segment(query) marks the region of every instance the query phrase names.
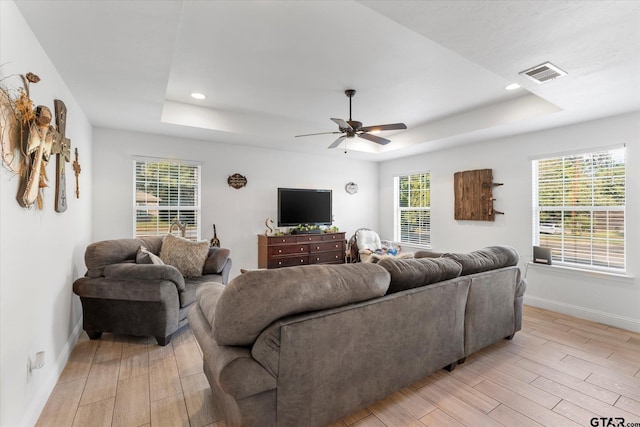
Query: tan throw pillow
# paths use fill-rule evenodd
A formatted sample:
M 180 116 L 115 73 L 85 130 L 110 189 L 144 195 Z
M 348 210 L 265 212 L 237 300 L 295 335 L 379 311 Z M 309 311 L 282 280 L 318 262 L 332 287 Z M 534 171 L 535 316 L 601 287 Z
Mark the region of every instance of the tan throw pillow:
M 203 267 L 209 251 L 209 241 L 205 241 L 195 242 L 168 234 L 164 238 L 160 253 L 160 257 L 165 264 L 171 265 L 178 269 L 185 278 L 202 276 Z
M 151 252 L 144 246 L 140 246 L 136 254 L 136 264 L 149 264 L 164 265 L 165 263 L 158 256 Z

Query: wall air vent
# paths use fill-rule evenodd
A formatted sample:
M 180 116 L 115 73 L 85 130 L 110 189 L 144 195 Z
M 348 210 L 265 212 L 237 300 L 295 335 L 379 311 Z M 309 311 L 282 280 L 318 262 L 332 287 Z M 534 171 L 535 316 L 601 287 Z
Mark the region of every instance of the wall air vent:
M 529 78 L 538 84 L 541 84 L 554 79 L 567 75 L 567 73 L 558 67 L 554 65 L 549 62 L 547 62 L 521 72 L 519 74 L 523 75 Z

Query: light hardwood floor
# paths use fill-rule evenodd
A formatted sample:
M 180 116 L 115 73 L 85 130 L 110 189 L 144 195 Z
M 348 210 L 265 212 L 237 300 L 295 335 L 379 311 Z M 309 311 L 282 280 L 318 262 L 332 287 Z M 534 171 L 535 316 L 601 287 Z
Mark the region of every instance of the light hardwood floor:
M 451 373 L 441 370 L 334 424 L 334 426 L 469 426 L 589 426 L 593 417 L 623 417 L 626 423 L 640 423 L 640 334 L 627 331 L 531 307 L 525 307 L 523 328 L 512 341 L 499 342 L 473 355 Z M 211 392 L 202 370 L 202 356 L 191 331 L 185 327 L 174 338 L 170 345 L 161 348 L 151 339 L 104 334 L 102 340 L 90 341 L 85 337 L 78 342 L 38 421 L 38 426 L 199 426 L 220 427 L 226 425 L 210 406 Z

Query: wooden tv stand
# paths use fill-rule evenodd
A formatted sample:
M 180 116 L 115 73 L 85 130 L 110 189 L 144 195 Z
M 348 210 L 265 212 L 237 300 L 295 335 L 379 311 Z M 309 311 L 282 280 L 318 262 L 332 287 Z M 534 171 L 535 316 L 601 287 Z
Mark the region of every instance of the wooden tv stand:
M 258 235 L 258 267 L 271 269 L 298 265 L 321 264 L 339 264 L 345 262 L 345 249 L 346 245 L 344 232 L 337 233 L 303 234 L 272 236 Z

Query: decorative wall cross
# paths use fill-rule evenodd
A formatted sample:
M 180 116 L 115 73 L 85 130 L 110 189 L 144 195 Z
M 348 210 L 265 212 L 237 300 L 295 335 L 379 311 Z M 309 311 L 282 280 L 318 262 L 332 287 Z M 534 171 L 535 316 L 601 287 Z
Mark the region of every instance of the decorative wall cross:
M 67 110 L 63 101 L 56 99 L 54 102 L 56 117 L 57 132 L 59 133 L 59 142 L 53 152 L 57 155 L 56 168 L 56 184 L 55 207 L 55 212 L 63 212 L 67 209 L 66 186 L 65 163 L 70 161 L 70 149 L 71 141 L 65 135 Z
M 78 178 L 81 171 L 81 167 L 78 161 L 78 150 L 79 149 L 75 148 L 75 159 L 72 165 L 75 174 L 76 186 L 76 198 L 79 198 L 79 193 L 80 195 L 79 188 L 79 182 Z

